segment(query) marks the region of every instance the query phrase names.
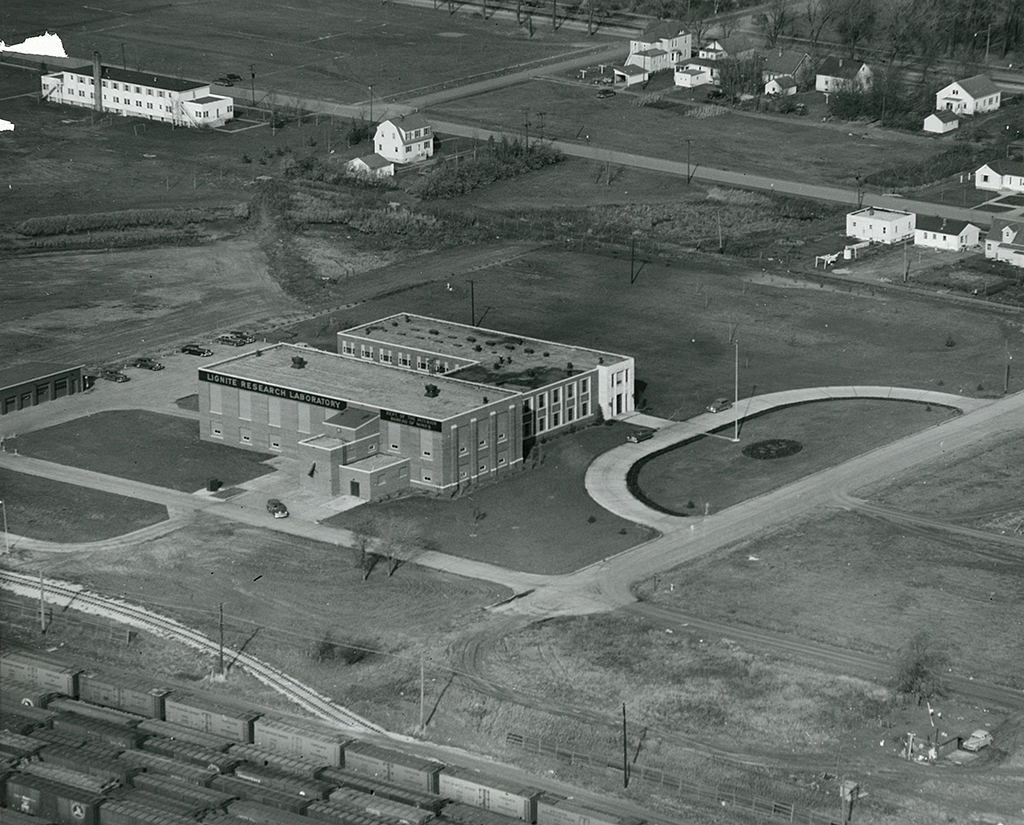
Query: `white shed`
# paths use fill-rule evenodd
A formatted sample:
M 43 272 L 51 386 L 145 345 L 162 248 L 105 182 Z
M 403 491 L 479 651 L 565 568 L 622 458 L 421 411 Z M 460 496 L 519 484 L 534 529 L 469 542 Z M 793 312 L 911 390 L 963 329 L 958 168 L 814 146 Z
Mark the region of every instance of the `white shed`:
M 876 207 L 867 207 L 847 215 L 847 235 L 860 240 L 889 244 L 897 243 L 914 237 L 916 215 L 913 213 Z
M 940 134 L 947 133 L 957 129 L 959 125 L 959 119 L 957 115 L 950 110 L 943 109 L 931 113 L 924 120 L 923 128 L 925 132 Z

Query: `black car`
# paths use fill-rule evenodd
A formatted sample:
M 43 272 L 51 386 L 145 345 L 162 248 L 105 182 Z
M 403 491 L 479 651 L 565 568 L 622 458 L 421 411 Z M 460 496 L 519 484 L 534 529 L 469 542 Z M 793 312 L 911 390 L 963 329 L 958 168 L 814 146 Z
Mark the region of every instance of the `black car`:
M 115 369 L 105 369 L 100 372 L 100 377 L 106 380 L 118 383 L 123 383 L 130 380 L 129 376 Z
M 216 343 L 239 347 L 243 346 L 247 343 L 244 339 L 233 336 L 235 335 L 226 334 L 220 336 L 216 339 Z
M 235 82 L 241 81 L 242 77 L 239 75 L 234 73 L 230 73 L 225 76 L 228 81 Z
M 715 100 L 724 98 L 725 94 L 722 90 L 718 89 L 710 89 L 706 95 L 706 99 L 711 100 Z
M 610 89 L 602 89 L 597 92 L 596 97 L 599 99 L 605 99 L 610 98 L 616 96 L 616 92 Z
M 163 370 L 164 366 L 162 363 L 158 362 L 151 358 L 145 357 L 140 357 L 133 362 L 132 366 L 136 368 L 149 369 L 147 370 L 156 371 Z
M 213 355 L 213 351 L 194 343 L 184 345 L 181 349 L 181 353 L 204 357 Z
M 256 339 L 254 334 L 244 331 L 232 330 L 225 334 L 234 338 L 242 340 L 245 344 L 254 343 Z
M 654 435 L 654 431 L 649 429 L 642 430 L 638 430 L 626 436 L 626 440 L 631 443 L 639 443 L 651 439 Z

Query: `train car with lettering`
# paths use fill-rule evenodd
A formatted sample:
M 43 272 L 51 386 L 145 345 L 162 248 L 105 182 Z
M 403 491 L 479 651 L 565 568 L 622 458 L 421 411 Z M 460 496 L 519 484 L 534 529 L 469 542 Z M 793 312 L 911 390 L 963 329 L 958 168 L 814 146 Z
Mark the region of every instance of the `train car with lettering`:
M 55 657 L 23 651 L 0 654 L 0 684 L 6 684 L 8 680 L 74 698 L 78 698 L 79 676 L 81 668 Z
M 41 819 L 6 808 L 7 809 L 0 809 L 0 822 L 3 825 L 56 825 L 51 819 Z
M 537 810 L 537 825 L 645 825 L 645 820 L 633 817 L 625 817 L 598 811 L 556 794 L 545 793 L 538 801 Z
M 0 683 L 0 705 L 5 709 L 19 706 L 39 708 L 46 708 L 49 702 L 53 699 L 64 696 L 64 694 L 47 689 L 5 678 Z
M 165 699 L 164 720 L 188 728 L 221 737 L 238 743 L 251 744 L 253 740 L 253 723 L 262 715 L 254 711 L 238 709 L 203 696 L 175 693 Z
M 448 765 L 439 777 L 439 793 L 453 801 L 459 802 L 515 818 L 527 823 L 537 823 L 537 802 L 543 792 L 539 789 L 497 779 L 473 770 Z
M 202 787 L 207 787 L 214 776 L 219 775 L 218 771 L 207 766 L 199 766 L 157 754 L 140 750 L 124 751 L 118 758 L 130 766 L 138 768 L 148 775 L 154 775 L 171 778 L 190 785 Z
M 146 717 L 111 708 L 96 705 L 78 700 L 57 697 L 50 700 L 46 710 L 79 715 L 123 725 L 127 727 L 137 727 Z
M 365 774 L 392 784 L 434 794 L 438 794 L 438 777 L 444 766 L 438 762 L 413 756 L 399 751 L 381 747 L 366 742 L 352 741 L 345 745 L 343 767 L 347 770 Z
M 229 804 L 228 809 L 228 814 L 240 823 L 250 823 L 254 825 L 309 825 L 310 820 L 302 815 L 287 812 L 249 800 L 239 800 Z
M 42 819 L 48 819 L 60 825 L 99 825 L 98 813 L 103 797 L 84 790 L 56 783 L 40 777 L 20 773 L 9 776 L 6 781 L 6 805 L 10 809 Z
M 224 752 L 231 746 L 231 741 L 222 737 L 164 721 L 152 719 L 148 719 L 141 722 L 138 726 L 138 730 L 169 739 L 190 743 L 212 751 Z
M 144 750 L 191 764 L 206 768 L 224 774 L 230 773 L 239 762 L 237 758 L 219 751 L 214 751 L 191 743 L 154 736 L 144 741 Z
M 355 789 L 364 793 L 407 804 L 436 814 L 440 813 L 446 801 L 442 796 L 392 784 L 364 774 L 337 768 L 326 768 L 320 774 L 319 778 L 324 781 L 333 782 L 342 787 Z
M 231 776 L 219 776 L 212 779 L 211 786 L 217 790 L 234 795 L 245 801 L 251 801 L 278 810 L 301 814 L 314 800 L 283 791 L 256 784 Z
M 196 825 L 196 817 L 171 812 L 166 810 L 154 810 L 154 806 L 145 799 L 130 798 L 105 800 L 100 806 L 98 825 Z
M 125 749 L 137 749 L 145 742 L 149 735 L 132 728 L 123 725 L 73 714 L 60 713 L 52 719 L 53 730 L 65 731 L 77 735 L 81 735 L 87 739 L 104 743 Z
M 288 723 L 278 719 L 265 716 L 254 721 L 253 744 L 262 749 L 314 761 L 318 764 L 340 767 L 343 763 L 343 749 L 347 741 L 345 737 L 334 733 L 326 729 Z
M 422 825 L 436 817 L 432 812 L 403 803 L 364 793 L 351 788 L 337 788 L 328 796 L 328 802 L 340 810 L 398 821 L 407 825 Z
M 169 689 L 121 676 L 114 678 L 91 672 L 81 672 L 78 678 L 78 696 L 74 697 L 93 704 L 117 709 L 148 718 L 163 719 L 165 698 L 171 693 Z
M 233 775 L 238 778 L 257 784 L 298 795 L 304 798 L 324 800 L 327 796 L 336 786 L 331 783 L 308 779 L 299 778 L 282 773 L 274 769 L 243 762 L 235 767 Z
M 286 755 L 278 752 L 268 751 L 253 745 L 238 744 L 228 747 L 228 753 L 253 765 L 272 768 L 288 775 L 308 779 L 316 779 L 324 768 L 329 766 L 312 761 Z

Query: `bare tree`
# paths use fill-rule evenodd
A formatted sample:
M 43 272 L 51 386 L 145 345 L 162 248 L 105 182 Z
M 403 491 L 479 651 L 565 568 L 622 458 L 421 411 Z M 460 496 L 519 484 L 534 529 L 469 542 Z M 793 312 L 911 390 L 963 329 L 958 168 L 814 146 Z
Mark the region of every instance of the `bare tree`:
M 842 43 L 849 46 L 851 58 L 858 43 L 870 39 L 874 32 L 877 15 L 876 0 L 837 0 L 836 11 L 835 29 Z
M 777 44 L 779 39 L 787 30 L 791 22 L 789 0 L 770 0 L 764 12 L 754 16 L 754 23 L 764 36 L 768 47 L 773 49 Z
M 812 52 L 816 49 L 823 32 L 834 21 L 836 14 L 836 0 L 808 0 L 805 13 L 808 29 L 808 37 Z
M 692 35 L 693 50 L 696 51 L 705 44 L 711 27 L 712 23 L 703 13 L 699 5 L 686 19 L 686 26 L 688 30 Z
M 420 546 L 421 532 L 414 520 L 395 514 L 380 512 L 372 517 L 366 527 L 372 538 L 367 549 L 368 554 L 375 555 L 387 560 L 389 577 L 395 573 L 402 562 L 411 559 Z

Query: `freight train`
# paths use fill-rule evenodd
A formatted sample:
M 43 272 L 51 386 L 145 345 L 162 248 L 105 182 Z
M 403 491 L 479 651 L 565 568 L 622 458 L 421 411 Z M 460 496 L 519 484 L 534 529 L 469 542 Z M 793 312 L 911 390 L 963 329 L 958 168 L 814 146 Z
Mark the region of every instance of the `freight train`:
M 0 659 L 0 821 L 22 822 L 20 814 L 30 814 L 33 825 L 193 825 L 201 821 L 226 825 L 328 822 L 343 825 L 425 825 L 430 822 L 466 825 L 644 825 L 642 820 L 602 813 L 555 794 L 343 736 L 325 726 L 275 718 L 195 694 L 183 693 L 133 679 L 115 678 L 87 671 L 54 656 L 13 651 Z

